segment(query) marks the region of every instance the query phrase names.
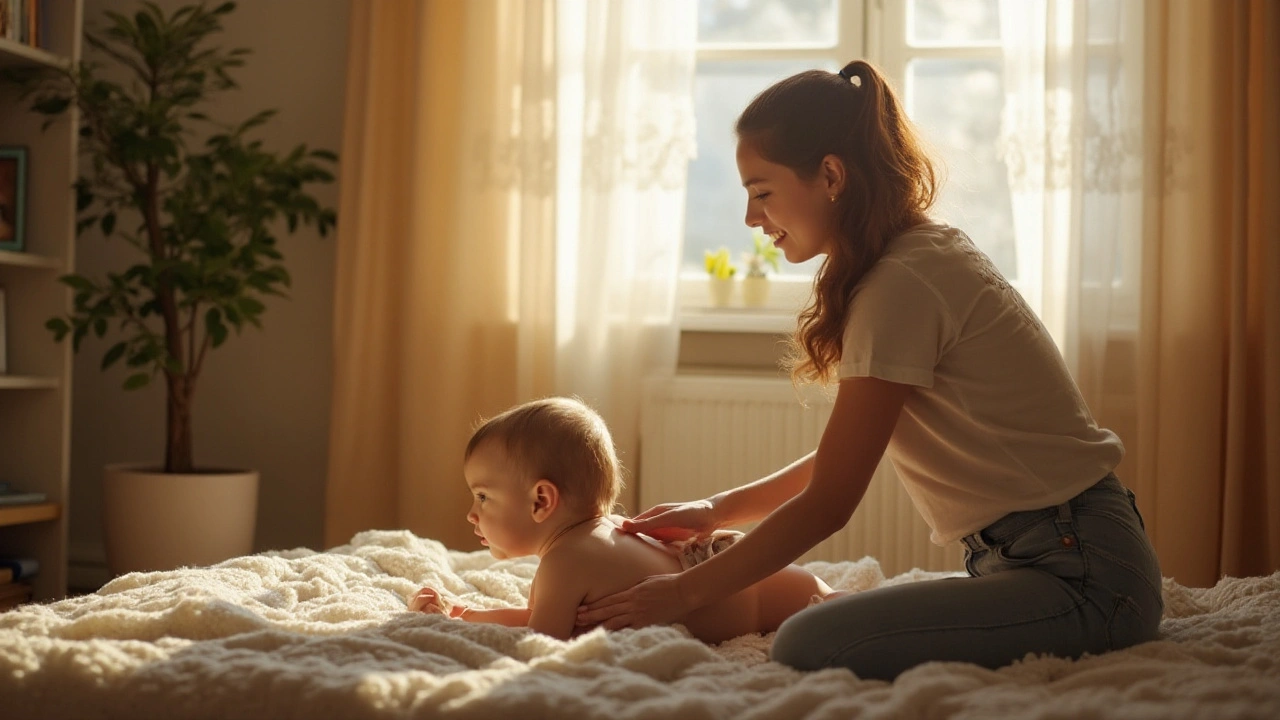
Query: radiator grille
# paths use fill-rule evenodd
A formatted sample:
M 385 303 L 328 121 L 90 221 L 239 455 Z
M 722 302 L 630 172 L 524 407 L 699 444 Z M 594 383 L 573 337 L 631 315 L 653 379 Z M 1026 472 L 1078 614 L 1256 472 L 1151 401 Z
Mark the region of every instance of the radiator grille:
M 642 406 L 640 460 L 638 486 L 641 509 L 659 503 L 701 498 L 769 474 L 815 448 L 831 412 L 831 400 L 816 390 L 798 393 L 787 379 L 770 377 L 680 375 L 648 381 Z M 928 570 L 959 570 L 963 568 L 961 547 L 938 548 L 929 541 L 929 530 L 901 486 L 889 461 L 883 460 L 849 525 L 805 554 L 800 562 L 856 560 L 868 555 L 877 559 L 888 577 L 916 568 Z

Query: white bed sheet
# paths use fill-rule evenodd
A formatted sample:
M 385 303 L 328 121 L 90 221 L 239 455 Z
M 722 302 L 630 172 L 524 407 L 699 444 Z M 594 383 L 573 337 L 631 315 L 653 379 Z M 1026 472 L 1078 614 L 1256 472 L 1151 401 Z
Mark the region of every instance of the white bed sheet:
M 523 606 L 536 565 L 532 558 L 496 561 L 485 552 L 456 553 L 406 532 L 371 531 L 359 534 L 347 545 L 322 553 L 303 549 L 235 558 L 212 567 L 125 575 L 91 595 L 0 613 L 0 710 L 12 718 L 507 718 L 760 718 L 917 717 L 940 718 L 1280 718 L 1280 572 L 1264 578 L 1225 579 L 1212 589 L 1192 589 L 1165 579 L 1166 612 L 1160 640 L 1120 652 L 1074 660 L 1031 656 L 997 672 L 959 663 L 930 663 L 907 672 L 894 683 L 860 680 L 843 669 L 801 674 L 766 660 L 771 636 L 746 636 L 716 647 L 705 646 L 678 626 L 609 633 L 598 630 L 565 643 L 521 629 L 465 623 L 405 611 L 405 599 L 425 583 L 437 586 L 479 607 Z M 886 580 L 873 558 L 855 562 L 810 564 L 806 567 L 838 589 L 859 590 L 938 577 L 918 571 Z

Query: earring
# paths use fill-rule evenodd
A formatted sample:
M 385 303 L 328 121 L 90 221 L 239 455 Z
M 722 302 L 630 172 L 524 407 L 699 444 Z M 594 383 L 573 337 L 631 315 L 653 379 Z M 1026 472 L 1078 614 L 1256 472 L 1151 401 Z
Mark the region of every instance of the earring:
M 829 196 L 829 198 L 831 203 L 835 203 L 836 199 L 837 196 L 833 194 L 834 195 Z

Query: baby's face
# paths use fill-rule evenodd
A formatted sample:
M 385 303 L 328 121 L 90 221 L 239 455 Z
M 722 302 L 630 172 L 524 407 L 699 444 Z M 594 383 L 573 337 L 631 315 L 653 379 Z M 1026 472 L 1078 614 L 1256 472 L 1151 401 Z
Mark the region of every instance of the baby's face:
M 472 495 L 472 504 L 467 516 L 482 544 L 490 549 L 491 554 L 498 559 L 536 554 L 538 541 L 537 526 L 532 517 L 534 499 L 530 485 L 515 470 L 498 443 L 490 441 L 477 446 L 464 464 L 463 473 Z

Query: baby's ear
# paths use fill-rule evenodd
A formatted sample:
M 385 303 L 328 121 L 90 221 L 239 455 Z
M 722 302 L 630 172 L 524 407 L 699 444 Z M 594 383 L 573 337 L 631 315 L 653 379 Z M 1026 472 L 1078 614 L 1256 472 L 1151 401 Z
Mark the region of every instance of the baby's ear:
M 561 499 L 558 487 L 548 480 L 542 479 L 535 482 L 532 491 L 533 504 L 532 509 L 532 517 L 537 522 L 541 522 L 547 519 L 558 507 Z

